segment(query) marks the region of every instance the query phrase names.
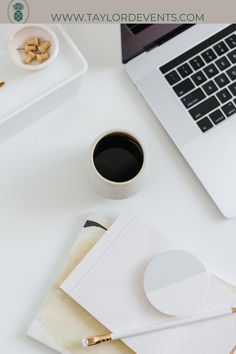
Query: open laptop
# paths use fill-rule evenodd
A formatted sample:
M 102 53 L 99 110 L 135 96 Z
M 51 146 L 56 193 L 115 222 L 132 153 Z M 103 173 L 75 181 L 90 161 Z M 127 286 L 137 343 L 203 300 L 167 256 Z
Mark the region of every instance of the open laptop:
M 121 26 L 122 48 L 123 62 L 130 77 L 182 154 L 205 188 L 225 217 L 236 217 L 236 25 L 215 24 L 179 25 L 159 24 L 153 25 L 127 24 Z

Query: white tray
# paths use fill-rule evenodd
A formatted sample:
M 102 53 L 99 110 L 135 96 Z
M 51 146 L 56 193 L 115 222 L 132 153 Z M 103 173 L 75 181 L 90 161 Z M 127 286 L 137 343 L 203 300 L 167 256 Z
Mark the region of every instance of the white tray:
M 4 80 L 6 84 L 0 89 L 0 141 L 1 141 L 12 135 L 40 118 L 44 115 L 73 97 L 77 94 L 81 79 L 87 70 L 87 65 L 86 61 L 63 28 L 59 25 L 48 25 L 54 31 L 58 38 L 60 47 L 58 55 L 54 62 L 46 68 L 35 72 L 29 72 L 23 69 L 17 67 L 9 60 L 6 50 L 6 46 L 8 39 L 12 33 L 18 29 L 21 25 L 12 25 L 0 24 L 0 82 Z

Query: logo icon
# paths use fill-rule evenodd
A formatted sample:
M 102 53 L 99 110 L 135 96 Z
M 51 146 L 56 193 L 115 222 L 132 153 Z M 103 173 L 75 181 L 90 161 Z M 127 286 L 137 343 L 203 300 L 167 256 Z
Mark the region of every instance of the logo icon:
M 11 23 L 23 23 L 27 22 L 29 15 L 29 8 L 27 2 L 24 0 L 12 0 L 9 5 L 8 8 L 8 17 Z

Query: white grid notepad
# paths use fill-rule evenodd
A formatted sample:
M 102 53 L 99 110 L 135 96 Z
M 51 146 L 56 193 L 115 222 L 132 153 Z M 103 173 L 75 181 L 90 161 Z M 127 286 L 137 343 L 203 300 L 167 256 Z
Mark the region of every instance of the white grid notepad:
M 153 308 L 146 299 L 143 289 L 143 275 L 148 262 L 159 252 L 173 248 L 169 241 L 158 233 L 153 227 L 134 218 L 120 217 L 98 242 L 84 259 L 65 281 L 61 286 L 64 291 L 87 310 L 104 325 L 112 331 L 122 328 L 137 327 L 171 319 Z M 236 341 L 236 316 L 230 316 L 163 331 L 127 338 L 122 340 L 138 354 L 216 354 L 228 353 Z M 200 312 L 209 311 L 234 306 L 236 302 L 236 296 L 228 289 L 223 286 L 213 275 L 210 280 L 210 289 L 207 300 Z

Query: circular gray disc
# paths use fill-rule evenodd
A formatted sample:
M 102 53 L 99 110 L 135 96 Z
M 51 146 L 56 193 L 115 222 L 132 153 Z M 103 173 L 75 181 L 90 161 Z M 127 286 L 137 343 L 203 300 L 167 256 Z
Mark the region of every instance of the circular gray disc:
M 144 289 L 147 297 L 150 302 L 155 308 L 164 313 L 169 315 L 180 316 L 189 315 L 198 310 L 205 300 L 208 290 L 208 274 L 205 267 L 203 265 L 195 256 L 188 252 L 180 250 L 171 250 L 169 251 L 159 253 L 149 264 L 144 275 Z

